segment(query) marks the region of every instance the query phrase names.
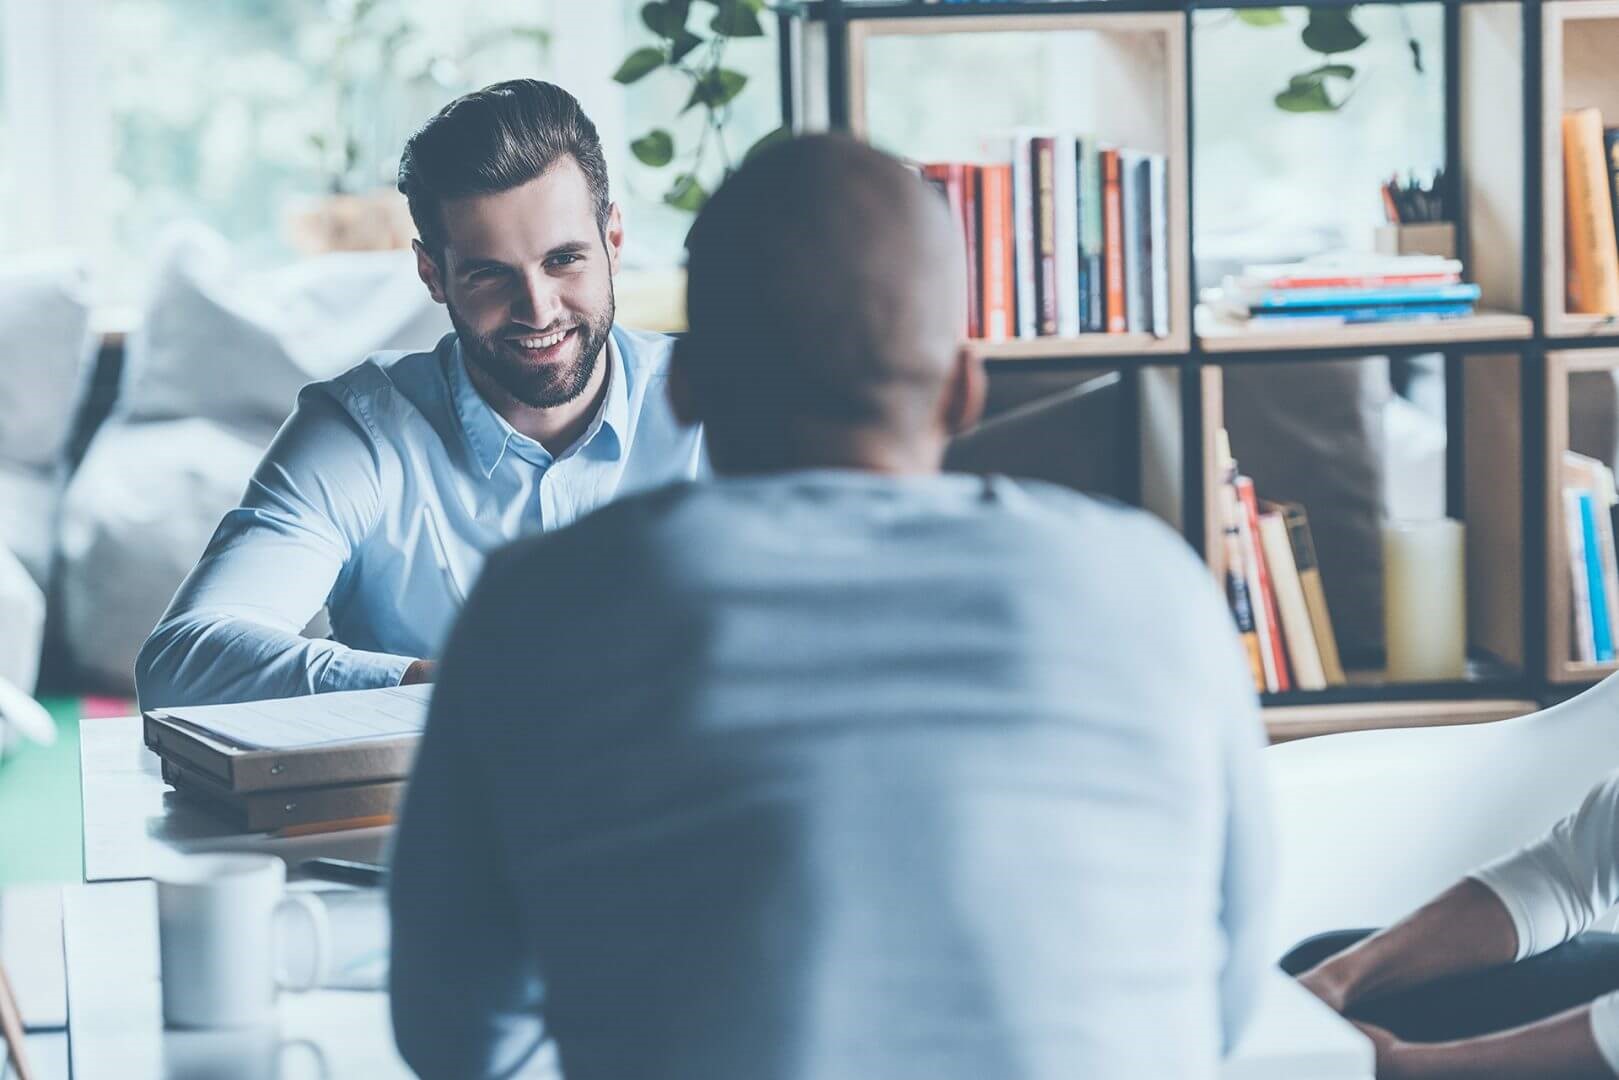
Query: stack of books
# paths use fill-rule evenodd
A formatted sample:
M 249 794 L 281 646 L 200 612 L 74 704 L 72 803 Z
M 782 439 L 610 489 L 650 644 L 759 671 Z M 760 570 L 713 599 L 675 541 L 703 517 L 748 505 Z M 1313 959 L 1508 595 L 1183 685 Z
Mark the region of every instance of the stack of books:
M 305 833 L 390 824 L 402 801 L 405 782 L 425 720 L 430 687 L 421 685 L 236 704 L 150 710 L 144 714 L 144 744 L 161 758 L 163 780 L 240 831 Z
M 1240 473 L 1230 453 L 1228 434 L 1222 430 L 1217 436 L 1223 474 L 1219 494 L 1228 602 L 1245 646 L 1257 692 L 1277 693 L 1292 690 L 1318 690 L 1346 684 L 1305 508 L 1296 503 L 1262 503 L 1257 497 L 1252 479 Z
M 1009 138 L 1007 160 L 990 164 L 930 163 L 920 166 L 922 175 L 943 194 L 961 231 L 968 262 L 966 336 L 994 341 L 1098 333 L 1146 333 L 1166 338 L 1170 331 L 1170 271 L 1168 253 L 1167 163 L 1164 156 L 1118 148 L 1065 132 L 1020 131 Z
M 1610 662 L 1616 659 L 1615 633 L 1619 633 L 1619 562 L 1616 558 L 1614 512 L 1619 501 L 1613 471 L 1602 461 L 1572 452 L 1565 452 L 1561 466 L 1565 540 L 1569 554 L 1573 659 L 1586 662 Z
M 1616 238 L 1616 220 L 1619 216 L 1619 128 L 1605 128 L 1599 109 L 1585 108 L 1564 114 L 1562 126 L 1565 173 L 1565 232 L 1567 251 L 1566 308 L 1571 313 L 1606 315 L 1619 314 L 1619 242 Z
M 1204 299 L 1218 315 L 1257 328 L 1303 328 L 1309 326 L 1415 321 L 1456 318 L 1472 315 L 1481 292 L 1477 285 L 1462 282 L 1460 261 L 1431 255 L 1358 255 L 1340 254 L 1292 263 L 1247 266 L 1240 275 L 1228 276 L 1219 288 L 1206 293 Z

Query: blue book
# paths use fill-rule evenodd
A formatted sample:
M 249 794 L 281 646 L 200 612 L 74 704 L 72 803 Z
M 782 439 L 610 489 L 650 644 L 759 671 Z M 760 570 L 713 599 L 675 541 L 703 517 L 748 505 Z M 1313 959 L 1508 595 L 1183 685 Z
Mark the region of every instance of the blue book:
M 1458 283 L 1454 284 L 1407 287 L 1320 288 L 1265 290 L 1256 294 L 1249 303 L 1250 310 L 1359 306 L 1397 304 L 1472 303 L 1479 299 L 1482 291 L 1477 284 Z
M 1462 317 L 1473 314 L 1472 303 L 1370 305 L 1325 308 L 1323 307 L 1252 311 L 1249 322 L 1272 323 L 1317 320 L 1330 320 L 1347 324 L 1397 321 L 1401 320 Z
M 1613 629 L 1609 622 L 1606 592 L 1595 514 L 1596 510 L 1593 495 L 1588 491 L 1581 491 L 1578 495 L 1585 552 L 1585 557 L 1591 609 L 1595 659 L 1599 662 L 1612 661 L 1615 657 L 1612 633 Z

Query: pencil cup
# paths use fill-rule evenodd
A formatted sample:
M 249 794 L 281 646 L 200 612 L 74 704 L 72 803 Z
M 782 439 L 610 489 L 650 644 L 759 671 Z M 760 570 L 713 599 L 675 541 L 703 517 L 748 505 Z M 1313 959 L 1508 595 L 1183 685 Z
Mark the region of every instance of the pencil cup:
M 1374 249 L 1378 254 L 1393 255 L 1429 255 L 1455 259 L 1456 247 L 1455 225 L 1450 222 L 1425 222 L 1421 223 L 1383 225 L 1376 228 L 1374 235 Z
M 272 855 L 224 854 L 176 857 L 157 876 L 163 1014 L 167 1026 L 186 1028 L 236 1028 L 263 1025 L 272 1021 L 277 990 L 300 992 L 317 985 L 328 964 L 331 935 L 324 907 L 310 894 L 286 892 L 284 863 Z M 312 958 L 298 979 L 278 969 L 278 924 L 296 915 L 308 924 Z

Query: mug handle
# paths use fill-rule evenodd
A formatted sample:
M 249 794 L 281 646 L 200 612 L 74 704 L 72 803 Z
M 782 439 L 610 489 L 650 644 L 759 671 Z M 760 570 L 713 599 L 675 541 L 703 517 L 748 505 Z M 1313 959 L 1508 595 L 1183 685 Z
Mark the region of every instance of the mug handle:
M 276 982 L 278 989 L 291 992 L 305 992 L 318 986 L 330 962 L 330 933 L 329 920 L 324 904 L 309 892 L 289 892 L 278 902 L 276 913 L 279 918 L 285 909 L 299 910 L 306 916 L 310 924 L 314 943 L 314 956 L 307 979 L 300 981 L 291 979 L 283 969 L 277 969 Z

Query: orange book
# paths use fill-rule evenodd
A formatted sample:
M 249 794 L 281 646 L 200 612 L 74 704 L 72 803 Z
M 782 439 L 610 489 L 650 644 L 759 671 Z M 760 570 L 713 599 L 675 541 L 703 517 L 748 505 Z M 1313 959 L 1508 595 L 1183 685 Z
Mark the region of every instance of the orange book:
M 1292 688 L 1275 593 L 1263 551 L 1259 525 L 1257 499 L 1251 478 L 1238 475 L 1235 480 L 1236 491 L 1244 513 L 1245 541 L 1251 539 L 1253 546 L 1252 565 L 1255 571 L 1255 619 L 1260 635 L 1261 648 L 1267 650 L 1271 667 L 1267 669 L 1267 682 L 1274 676 L 1275 692 L 1286 692 Z
M 1565 172 L 1565 234 L 1568 245 L 1567 309 L 1582 314 L 1619 314 L 1619 250 L 1609 186 L 1609 175 L 1600 110 L 1587 108 L 1565 113 L 1562 124 Z
M 1104 308 L 1107 333 L 1124 333 L 1126 329 L 1123 241 L 1123 208 L 1119 153 L 1115 148 L 1100 151 L 1102 182 L 1102 203 L 1104 238 Z
M 1010 164 L 982 165 L 980 183 L 981 240 L 982 336 L 993 341 L 1006 341 L 1015 334 L 1015 302 L 1012 236 L 1012 178 Z

